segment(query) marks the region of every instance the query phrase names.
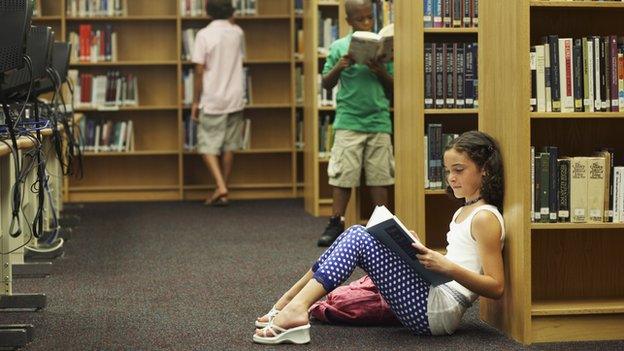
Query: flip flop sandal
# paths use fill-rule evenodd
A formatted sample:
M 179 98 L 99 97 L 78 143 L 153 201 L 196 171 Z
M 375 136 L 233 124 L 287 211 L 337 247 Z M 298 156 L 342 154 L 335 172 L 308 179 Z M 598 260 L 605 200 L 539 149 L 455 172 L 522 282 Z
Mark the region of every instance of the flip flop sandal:
M 269 320 L 268 322 L 263 322 L 256 320 L 255 322 L 255 326 L 259 328 L 263 328 L 267 326 L 280 311 L 274 307 L 265 315 L 268 316 Z
M 278 344 L 282 343 L 305 344 L 310 342 L 310 329 L 311 327 L 309 323 L 305 325 L 288 329 L 282 328 L 273 324 L 272 320 L 267 326 L 262 329 L 262 336 L 255 334 L 253 336 L 253 341 L 262 344 Z M 274 336 L 267 336 L 267 331 L 271 331 Z

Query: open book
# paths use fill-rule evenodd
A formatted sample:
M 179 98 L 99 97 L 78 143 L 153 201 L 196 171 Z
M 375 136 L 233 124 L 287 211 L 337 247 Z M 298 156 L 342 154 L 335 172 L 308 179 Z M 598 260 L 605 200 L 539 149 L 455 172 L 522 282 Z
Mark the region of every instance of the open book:
M 368 232 L 376 238 L 380 242 L 387 246 L 391 250 L 400 256 L 405 262 L 409 263 L 418 274 L 434 286 L 451 281 L 450 278 L 442 274 L 428 270 L 419 262 L 416 256 L 417 252 L 411 244 L 415 242 L 421 243 L 421 241 L 406 228 L 397 217 L 392 214 L 385 206 L 377 206 L 374 211 L 366 226 Z
M 394 24 L 389 24 L 389 25 L 381 29 L 378 34 L 372 32 L 362 31 L 357 31 L 353 33 L 348 52 L 352 57 L 356 63 L 365 64 L 369 61 L 378 59 L 384 62 L 391 61 L 393 58 L 393 46 Z

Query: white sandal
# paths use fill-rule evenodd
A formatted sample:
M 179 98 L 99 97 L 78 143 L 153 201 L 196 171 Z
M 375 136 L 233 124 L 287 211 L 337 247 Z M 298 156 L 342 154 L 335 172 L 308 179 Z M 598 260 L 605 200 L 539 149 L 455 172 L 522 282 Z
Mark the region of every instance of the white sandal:
M 282 343 L 305 344 L 310 342 L 310 329 L 311 327 L 309 323 L 305 325 L 288 329 L 285 329 L 273 324 L 272 319 L 265 328 L 262 329 L 263 337 L 254 333 L 253 338 L 254 342 L 262 344 L 278 344 Z M 271 330 L 273 336 L 267 336 L 267 331 Z
M 267 326 L 280 311 L 274 307 L 265 315 L 268 316 L 269 320 L 268 322 L 263 322 L 256 320 L 255 322 L 255 326 L 258 328 L 263 328 Z

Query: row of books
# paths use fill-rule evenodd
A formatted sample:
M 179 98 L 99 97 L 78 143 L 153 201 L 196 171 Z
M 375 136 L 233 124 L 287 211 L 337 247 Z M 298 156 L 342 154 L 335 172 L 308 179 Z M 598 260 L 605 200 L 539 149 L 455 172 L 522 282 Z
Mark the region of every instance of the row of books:
M 333 118 L 330 114 L 326 114 L 320 117 L 319 130 L 319 153 L 321 157 L 328 157 L 330 153 L 333 146 L 334 140 Z
M 556 35 L 549 35 L 541 38 L 541 45 L 531 46 L 530 60 L 532 83 L 531 110 L 539 112 L 593 112 L 624 111 L 624 36 L 619 38 L 615 35 L 603 36 L 589 36 L 581 38 L 560 38 Z
M 186 151 L 197 151 L 197 123 L 190 118 L 190 114 L 187 114 L 184 120 L 184 149 Z M 244 126 L 242 132 L 242 142 L 241 146 L 242 150 L 249 150 L 251 147 L 251 120 L 247 117 L 244 121 Z
M 438 43 L 425 43 L 424 50 L 425 108 L 432 109 L 474 108 L 478 107 L 478 46 L 476 42 Z
M 373 32 L 377 33 L 384 27 L 390 24 L 395 22 L 394 2 L 391 0 L 373 0 L 372 4 L 373 20 L 374 22 L 372 30 Z
M 127 16 L 128 5 L 127 4 L 128 0 L 67 0 L 67 8 L 66 12 L 68 17 L 106 17 Z
M 439 28 L 478 27 L 478 0 L 424 0 L 424 28 Z
M 197 17 L 206 16 L 206 12 L 205 8 L 206 4 L 206 0 L 179 0 L 180 12 L 181 16 L 192 17 Z M 257 15 L 257 0 L 232 0 L 232 5 L 235 10 L 235 15 L 245 16 L 246 15 Z
M 427 125 L 424 141 L 425 176 L 425 189 L 444 189 L 447 187 L 447 183 L 443 163 L 443 156 L 445 147 L 452 140 L 458 136 L 458 134 L 442 132 L 442 124 L 436 123 L 432 123 Z
M 183 82 L 182 86 L 183 90 L 183 104 L 188 105 L 192 104 L 194 95 L 194 87 L 195 73 L 194 69 L 186 69 L 183 73 Z M 244 95 L 244 99 L 246 104 L 251 104 L 253 103 L 251 91 L 252 87 L 251 76 L 248 66 L 243 68 L 244 76 L 243 74 Z
M 560 157 L 558 148 L 554 146 L 548 146 L 538 149 L 532 146 L 531 151 L 532 212 L 531 219 L 535 222 L 570 222 L 577 223 L 624 222 L 624 167 L 614 165 L 615 158 L 612 149 L 602 149 L 595 152 L 593 156 L 585 157 Z
M 339 38 L 339 31 L 338 18 L 324 17 L 322 11 L 318 11 L 318 29 L 319 33 L 318 40 L 318 53 L 321 55 L 328 55 L 331 44 Z
M 322 80 L 323 76 L 319 73 L 317 76 L 318 86 L 318 95 L 319 107 L 336 107 L 336 102 L 337 94 L 339 89 L 340 83 L 339 83 L 332 89 L 326 89 L 322 87 Z
M 187 28 L 182 31 L 182 56 L 183 60 L 192 60 L 192 55 L 194 47 L 195 38 L 200 29 L 198 28 Z
M 100 26 L 93 26 L 90 24 L 80 24 L 78 32 L 70 32 L 68 40 L 71 45 L 72 50 L 70 58 L 72 62 L 117 62 L 118 56 L 117 33 L 112 30 L 112 25 L 108 24 Z
M 74 83 L 74 104 L 79 107 L 93 107 L 98 108 L 126 106 L 138 106 L 139 102 L 137 77 L 131 73 L 122 73 L 117 70 L 108 70 L 105 75 L 96 75 L 88 73 L 81 73 L 77 70 L 68 70 L 68 78 Z
M 79 125 L 80 133 L 82 137 L 81 150 L 89 152 L 129 152 L 134 151 L 134 128 L 132 120 L 117 121 L 107 120 L 99 118 L 91 118 L 85 117 L 80 120 Z

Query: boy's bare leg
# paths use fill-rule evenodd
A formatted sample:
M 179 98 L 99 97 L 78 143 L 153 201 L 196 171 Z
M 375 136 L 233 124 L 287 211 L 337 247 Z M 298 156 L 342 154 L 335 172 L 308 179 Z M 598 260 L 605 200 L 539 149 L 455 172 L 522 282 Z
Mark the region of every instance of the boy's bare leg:
M 226 188 L 229 180 L 233 165 L 234 153 L 233 151 L 226 151 L 222 154 L 221 161 L 222 163 L 223 177 Z
M 313 277 L 313 272 L 310 270 L 308 270 L 287 292 L 282 295 L 279 300 L 275 303 L 274 307 L 279 310 L 281 310 L 296 296 Z M 268 315 L 263 316 L 258 318 L 258 321 L 263 322 L 268 322 Z
M 347 206 L 350 198 L 351 192 L 351 188 L 346 188 L 338 187 L 334 186 L 332 194 L 333 200 L 332 211 L 333 209 L 332 215 L 333 217 L 340 216 L 344 216 L 346 211 Z
M 383 205 L 387 206 L 388 204 L 388 187 L 386 186 L 371 186 L 370 189 L 371 197 L 374 205 L 379 206 L 379 205 Z
M 287 329 L 307 324 L 309 320 L 308 310 L 312 304 L 327 294 L 327 292 L 321 284 L 314 279 L 311 279 L 291 301 L 281 310 L 279 314 L 275 316 L 273 323 L 277 326 Z M 263 336 L 263 331 L 260 329 L 256 329 L 256 334 Z M 270 337 L 270 332 L 266 334 Z
M 217 186 L 213 194 L 209 199 L 212 200 L 224 194 L 227 194 L 228 190 L 220 168 L 219 159 L 217 155 L 204 154 L 203 157 L 204 162 L 209 169 L 211 173 L 215 180 Z

